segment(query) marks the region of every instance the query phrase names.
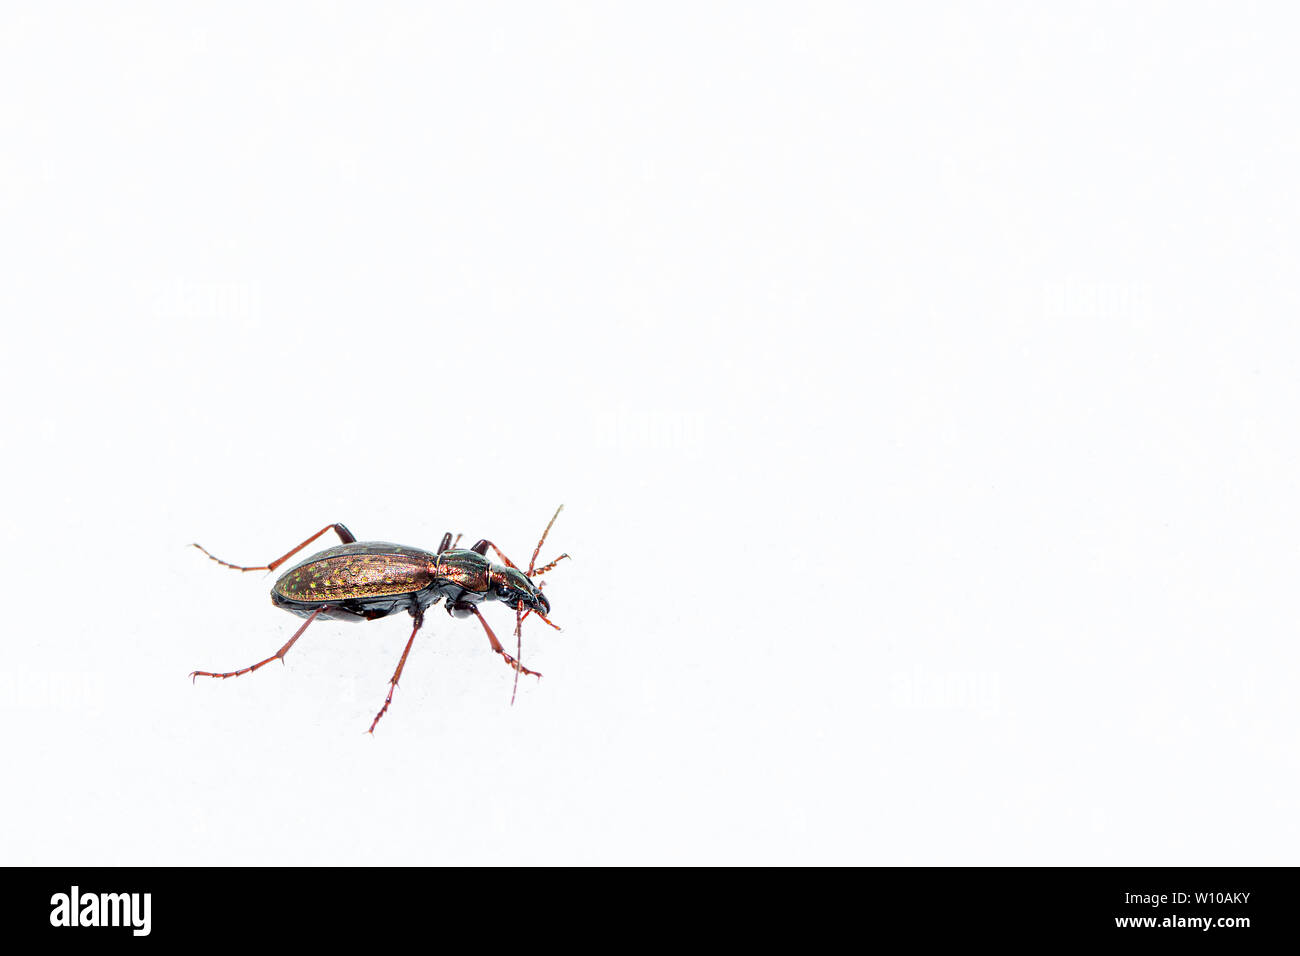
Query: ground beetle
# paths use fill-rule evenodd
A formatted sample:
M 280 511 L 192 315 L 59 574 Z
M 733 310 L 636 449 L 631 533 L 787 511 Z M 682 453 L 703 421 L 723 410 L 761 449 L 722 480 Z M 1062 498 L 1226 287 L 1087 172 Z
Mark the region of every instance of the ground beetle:
M 281 660 L 314 619 L 371 621 L 404 610 L 414 618 L 414 628 L 391 679 L 386 700 L 369 728 L 371 733 L 388 708 L 415 637 L 423 623 L 425 610 L 442 599 L 449 614 L 456 617 L 477 616 L 493 648 L 515 672 L 515 688 L 520 673 L 543 676 L 524 667 L 504 649 L 476 605 L 485 601 L 502 601 L 516 610 L 517 655 L 523 619 L 532 613 L 559 631 L 546 616 L 551 604 L 530 578 L 545 573 L 569 555 L 563 554 L 542 568 L 535 567 L 539 552 L 563 505 L 559 506 L 535 548 L 527 573 L 522 571 L 488 539 L 479 540 L 471 549 L 457 549 L 450 533 L 445 534 L 437 553 L 383 542 L 359 542 L 343 524 L 330 524 L 279 558 L 264 566 L 242 567 L 218 559 L 197 544 L 192 545 L 220 564 L 240 571 L 273 570 L 332 529 L 343 543 L 319 552 L 282 573 L 271 591 L 272 603 L 307 620 L 272 657 L 238 671 L 223 673 L 195 671 L 189 675 L 228 678 L 252 672 L 276 659 Z M 490 547 L 505 564 L 498 564 L 485 557 Z

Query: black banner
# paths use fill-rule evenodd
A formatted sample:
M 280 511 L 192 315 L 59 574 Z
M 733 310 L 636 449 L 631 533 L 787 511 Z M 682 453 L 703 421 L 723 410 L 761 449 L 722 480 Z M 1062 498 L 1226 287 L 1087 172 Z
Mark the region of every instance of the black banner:
M 464 930 L 496 925 L 501 933 L 590 934 L 595 926 L 619 926 L 640 940 L 690 931 L 734 939 L 785 932 L 813 938 L 849 926 L 856 937 L 964 941 L 1134 940 L 1139 944 L 1209 940 L 1230 947 L 1252 940 L 1284 941 L 1295 936 L 1297 879 L 1295 869 L 1174 868 L 814 869 L 628 869 L 611 874 L 575 869 L 553 878 L 526 871 L 422 869 L 50 869 L 9 870 L 10 891 L 4 898 L 6 926 L 41 932 L 50 941 L 75 936 L 87 942 L 115 937 L 135 945 L 150 939 L 176 941 L 219 929 L 247 934 L 292 932 L 295 939 L 333 941 L 343 934 L 385 933 L 396 925 Z

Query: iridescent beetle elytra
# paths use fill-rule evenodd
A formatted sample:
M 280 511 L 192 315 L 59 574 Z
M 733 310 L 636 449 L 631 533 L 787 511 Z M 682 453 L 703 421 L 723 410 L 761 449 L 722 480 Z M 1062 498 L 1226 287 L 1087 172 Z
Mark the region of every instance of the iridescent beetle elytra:
M 242 571 L 275 570 L 296 553 L 332 530 L 343 543 L 321 551 L 285 571 L 276 581 L 271 592 L 272 603 L 307 620 L 273 656 L 241 670 L 223 673 L 195 671 L 189 676 L 234 677 L 250 673 L 278 658 L 283 663 L 286 653 L 314 620 L 372 621 L 403 610 L 411 614 L 415 624 L 391 679 L 386 700 L 369 728 L 370 734 L 390 705 L 411 646 L 424 621 L 424 611 L 442 599 L 449 614 L 461 618 L 474 615 L 482 625 L 492 647 L 515 672 L 515 689 L 520 673 L 541 677 L 507 653 L 477 607 L 483 601 L 502 601 L 516 610 L 517 656 L 523 620 L 532 613 L 559 631 L 547 617 L 551 605 L 532 577 L 548 572 L 569 555 L 563 554 L 540 569 L 536 565 L 538 555 L 563 505 L 546 526 L 526 573 L 507 558 L 490 540 L 482 539 L 469 549 L 457 549 L 450 533 L 445 534 L 437 553 L 380 541 L 359 542 L 343 524 L 328 525 L 267 566 L 241 567 L 216 558 L 197 544 L 193 545 L 219 564 Z M 498 564 L 485 557 L 490 547 L 504 564 Z

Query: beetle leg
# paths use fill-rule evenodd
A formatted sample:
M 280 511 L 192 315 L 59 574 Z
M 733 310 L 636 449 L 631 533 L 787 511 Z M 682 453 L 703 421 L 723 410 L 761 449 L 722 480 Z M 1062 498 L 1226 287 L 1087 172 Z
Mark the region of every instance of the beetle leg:
M 508 557 L 504 555 L 496 545 L 488 540 L 484 539 L 474 546 L 473 550 L 481 554 L 485 554 L 488 547 L 492 549 L 508 567 L 520 570 Z M 531 571 L 527 575 L 530 579 L 550 571 L 563 559 L 571 559 L 568 554 L 564 553 L 544 567 Z
M 321 612 L 327 609 L 329 605 L 324 605 L 312 612 L 305 622 L 281 648 L 271 657 L 246 668 L 234 672 L 220 673 L 197 671 L 191 673 L 192 683 L 197 676 L 206 676 L 223 679 L 238 676 L 255 671 L 271 661 L 279 659 L 283 662 L 284 656 L 302 634 Z
M 507 665 L 522 673 L 534 676 L 541 677 L 541 673 L 530 670 L 522 665 L 513 657 L 507 653 L 476 605 L 469 602 L 463 602 L 454 606 L 455 610 L 472 612 L 477 617 L 484 628 L 493 650 L 504 658 Z
M 376 715 L 368 731 L 371 735 L 381 716 L 385 714 L 391 703 L 393 692 L 396 688 L 403 669 L 414 640 L 423 623 L 423 610 L 414 612 L 415 621 L 414 628 L 401 656 L 395 672 L 391 680 L 387 696 L 383 706 Z
M 237 566 L 217 558 L 197 543 L 192 544 L 211 559 L 224 566 L 242 571 L 261 570 L 273 571 L 291 557 L 323 535 L 332 530 L 337 533 L 342 543 L 347 544 L 355 542 L 356 538 L 342 523 L 336 523 L 325 527 L 298 545 L 286 554 L 264 566 L 253 566 L 249 567 Z
M 487 539 L 480 539 L 470 550 L 485 556 L 489 548 L 493 550 L 505 565 L 511 568 L 518 568 L 507 556 L 506 557 L 494 543 Z
M 506 566 L 518 570 L 522 570 L 512 561 L 492 542 L 486 539 L 482 539 L 471 549 L 485 556 L 487 551 L 490 547 Z
M 536 569 L 536 561 L 541 548 L 563 506 L 561 505 L 550 520 L 532 556 L 527 576 L 531 578 L 535 575 L 544 573 L 554 568 L 559 561 L 570 557 L 565 553 L 541 569 Z M 518 566 L 507 557 L 494 543 L 487 539 L 480 539 L 471 550 L 485 556 L 487 551 L 490 547 L 508 567 L 519 570 Z

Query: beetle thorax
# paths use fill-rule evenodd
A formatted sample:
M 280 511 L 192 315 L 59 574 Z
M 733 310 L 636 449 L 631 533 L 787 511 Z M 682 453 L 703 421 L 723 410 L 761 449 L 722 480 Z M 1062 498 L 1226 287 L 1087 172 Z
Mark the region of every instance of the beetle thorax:
M 488 590 L 491 564 L 484 556 L 469 550 L 450 550 L 438 555 L 435 567 L 434 576 L 439 583 L 456 586 L 471 592 L 481 593 Z

